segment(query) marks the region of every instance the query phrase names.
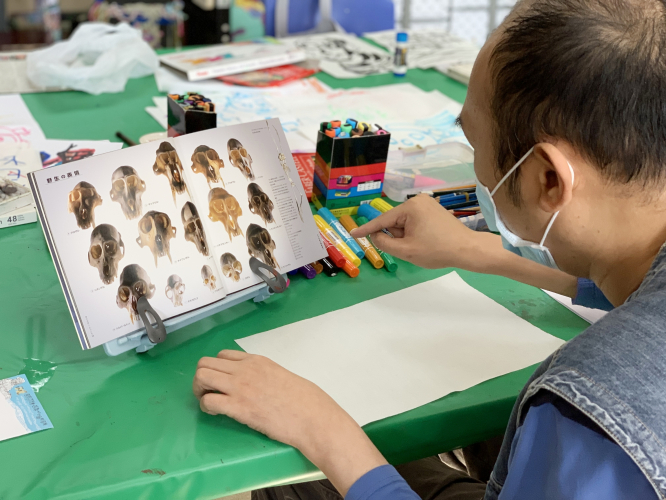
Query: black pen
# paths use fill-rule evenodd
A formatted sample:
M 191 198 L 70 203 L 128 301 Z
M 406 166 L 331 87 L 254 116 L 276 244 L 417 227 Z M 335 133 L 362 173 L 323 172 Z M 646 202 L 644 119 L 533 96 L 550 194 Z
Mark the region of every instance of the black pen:
M 116 131 L 116 136 L 124 142 L 129 146 L 135 146 L 136 144 L 136 142 L 135 142 L 122 133 L 123 132 L 118 131 L 117 133 Z

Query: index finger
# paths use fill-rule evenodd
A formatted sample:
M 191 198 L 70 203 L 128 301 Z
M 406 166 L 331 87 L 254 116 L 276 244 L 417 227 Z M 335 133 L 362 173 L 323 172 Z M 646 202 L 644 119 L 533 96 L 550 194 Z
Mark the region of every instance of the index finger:
M 399 227 L 404 227 L 404 214 L 401 205 L 386 212 L 365 224 L 351 231 L 351 236 L 358 238 L 364 237 L 388 228 Z

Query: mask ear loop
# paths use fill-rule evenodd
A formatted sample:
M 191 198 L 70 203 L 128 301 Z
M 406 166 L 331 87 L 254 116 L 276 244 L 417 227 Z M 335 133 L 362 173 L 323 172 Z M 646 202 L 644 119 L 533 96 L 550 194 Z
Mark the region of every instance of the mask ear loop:
M 554 214 L 546 228 L 545 232 L 539 245 L 543 247 L 547 236 L 555 220 L 559 214 L 560 213 L 559 211 Z M 574 183 L 574 177 L 575 175 L 573 169 L 570 164 L 571 163 L 567 162 L 568 165 L 572 176 L 572 187 Z
M 496 192 L 498 189 L 515 170 L 522 164 L 533 151 L 535 147 L 532 147 L 510 170 L 506 173 L 493 190 L 490 194 L 492 198 Z

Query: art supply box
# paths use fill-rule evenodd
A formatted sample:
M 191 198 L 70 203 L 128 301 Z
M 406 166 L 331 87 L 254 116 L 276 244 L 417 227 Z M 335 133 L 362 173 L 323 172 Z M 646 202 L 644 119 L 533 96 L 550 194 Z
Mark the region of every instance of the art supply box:
M 317 140 L 313 194 L 313 201 L 329 209 L 337 209 L 355 207 L 381 196 L 383 185 L 390 140 L 390 134 L 363 136 L 359 137 L 333 138 L 319 131 Z
M 189 93 L 184 95 L 170 94 L 167 97 L 167 124 L 168 122 L 167 135 L 170 137 L 176 137 L 186 134 L 214 128 L 217 128 L 217 116 L 214 105 L 211 101 L 205 103 L 198 98 L 204 99 L 203 95 L 197 94 Z M 199 105 L 189 104 L 195 102 L 192 98 L 204 105 Z
M 468 145 L 457 142 L 451 142 L 435 145 L 414 151 L 406 151 L 402 150 L 392 151 L 388 156 L 384 186 L 384 193 L 393 200 L 401 202 L 406 200 L 408 195 L 417 194 L 422 192 L 435 191 L 476 184 L 476 179 L 473 166 L 474 152 Z

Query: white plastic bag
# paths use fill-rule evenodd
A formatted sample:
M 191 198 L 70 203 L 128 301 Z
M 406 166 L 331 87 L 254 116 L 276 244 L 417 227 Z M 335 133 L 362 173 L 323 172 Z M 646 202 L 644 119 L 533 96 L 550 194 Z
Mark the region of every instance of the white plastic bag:
M 112 25 L 104 23 L 83 23 L 74 31 L 69 39 L 55 44 L 47 48 L 30 53 L 27 58 L 27 76 L 36 85 L 42 87 L 64 87 L 87 92 L 91 94 L 114 93 L 123 91 L 128 79 L 141 77 L 153 74 L 158 67 L 159 61 L 155 52 L 142 38 L 141 31 L 126 24 Z

